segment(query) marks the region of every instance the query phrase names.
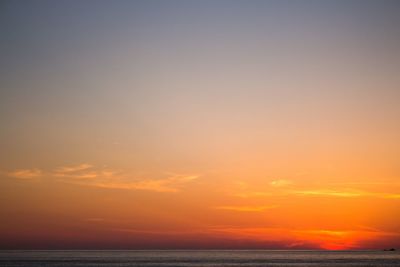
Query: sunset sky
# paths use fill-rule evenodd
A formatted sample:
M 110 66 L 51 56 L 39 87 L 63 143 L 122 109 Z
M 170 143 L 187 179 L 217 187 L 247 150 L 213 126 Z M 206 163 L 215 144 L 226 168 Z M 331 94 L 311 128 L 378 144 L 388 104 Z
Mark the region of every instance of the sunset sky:
M 0 7 L 0 249 L 203 249 L 226 248 L 307 249 L 380 249 L 400 246 L 400 1 L 226 1 L 222 0 L 210 1 L 1 1 Z

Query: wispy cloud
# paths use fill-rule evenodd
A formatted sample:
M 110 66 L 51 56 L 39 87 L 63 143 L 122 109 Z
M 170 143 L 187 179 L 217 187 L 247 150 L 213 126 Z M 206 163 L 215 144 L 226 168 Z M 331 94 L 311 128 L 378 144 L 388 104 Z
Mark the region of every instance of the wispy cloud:
M 292 191 L 292 193 L 297 195 L 314 196 L 324 196 L 343 197 L 359 197 L 365 195 L 365 193 L 358 191 L 344 190 L 340 191 L 334 190 L 301 190 L 297 191 Z
M 169 177 L 156 179 L 152 178 L 145 178 L 141 179 L 133 178 L 131 174 L 120 171 L 109 169 L 100 169 L 88 164 L 81 164 L 76 166 L 62 167 L 58 168 L 53 172 L 53 176 L 60 178 L 62 182 L 70 183 L 83 186 L 89 186 L 101 188 L 114 189 L 137 190 L 142 190 L 158 192 L 177 192 L 181 190 L 183 186 L 192 181 L 197 179 L 200 175 L 187 175 L 171 174 Z
M 275 180 L 271 181 L 270 185 L 274 187 L 285 187 L 293 184 L 293 182 L 289 180 L 283 179 L 277 179 L 279 180 Z
M 191 233 L 203 233 L 206 231 L 202 230 L 181 230 L 183 229 L 177 230 L 164 230 L 166 231 L 158 230 L 150 230 L 140 229 L 122 228 L 114 228 L 113 231 L 117 231 L 121 232 L 132 233 L 152 234 L 163 235 L 179 235 Z
M 77 185 L 113 189 L 141 190 L 159 192 L 178 192 L 183 189 L 186 185 L 200 177 L 199 175 L 186 175 L 170 173 L 169 176 L 162 178 L 136 178 L 128 172 L 106 168 L 99 168 L 93 165 L 86 163 L 72 166 L 62 166 L 50 171 L 43 171 L 37 168 L 31 169 L 19 169 L 8 172 L 2 172 L 7 176 L 15 178 L 28 180 L 43 176 L 49 178 L 55 178 L 60 182 L 68 183 Z
M 178 176 L 174 176 L 162 179 L 147 179 L 136 181 L 130 181 L 125 179 L 109 180 L 96 181 L 92 183 L 86 183 L 85 185 L 93 186 L 103 188 L 118 189 L 139 190 L 143 190 L 159 192 L 176 192 L 180 191 L 182 186 L 200 177 L 196 175 L 183 176 L 185 175 L 180 175 Z
M 82 171 L 87 170 L 94 167 L 90 164 L 86 163 L 82 163 L 82 164 L 70 166 L 62 166 L 57 168 L 54 172 L 55 174 L 64 175 L 70 174 Z
M 346 189 L 348 190 L 309 190 L 293 191 L 294 194 L 308 196 L 320 196 L 341 197 L 349 198 L 360 197 L 373 197 L 377 198 L 394 199 L 400 199 L 400 194 L 395 193 L 377 192 L 360 191 L 356 190 Z
M 40 177 L 44 173 L 40 170 L 35 168 L 33 169 L 20 169 L 13 171 L 7 173 L 8 176 L 19 179 L 32 179 Z
M 237 197 L 244 198 L 262 197 L 270 196 L 275 195 L 276 195 L 276 193 L 263 191 L 255 191 L 245 190 L 247 191 L 242 191 L 233 193 L 232 195 Z
M 243 212 L 262 212 L 266 210 L 273 209 L 279 207 L 276 205 L 270 205 L 268 206 L 218 206 L 214 207 L 214 209 L 225 210 Z
M 291 196 L 314 197 L 326 197 L 349 198 L 353 198 L 368 197 L 373 198 L 396 199 L 400 199 L 400 193 L 392 192 L 377 192 L 362 190 L 355 188 L 337 188 L 329 189 L 322 187 L 318 188 L 314 187 L 296 186 L 292 183 L 289 183 L 284 180 L 277 180 L 270 183 L 274 183 L 274 188 L 268 188 L 264 191 L 256 190 L 252 190 L 249 188 L 237 190 L 230 194 L 237 197 L 246 198 L 258 198 L 278 196 Z M 285 188 L 289 185 L 293 185 L 289 188 Z
M 101 179 L 108 178 L 113 178 L 118 177 L 119 171 L 114 170 L 110 169 L 98 168 L 92 164 L 83 163 L 78 165 L 72 166 L 67 166 L 59 167 L 52 172 L 51 175 L 56 177 L 63 178 L 67 178 L 79 180 L 81 179 L 85 180 L 86 179 L 93 179 L 93 180 L 97 178 Z
M 384 198 L 391 199 L 400 199 L 400 194 L 384 193 L 379 193 L 377 194 Z
M 59 173 L 57 172 L 53 173 L 53 176 L 57 177 L 61 177 L 77 179 L 93 179 L 98 177 L 99 176 L 97 172 L 95 171 L 89 171 L 91 172 L 77 173 Z

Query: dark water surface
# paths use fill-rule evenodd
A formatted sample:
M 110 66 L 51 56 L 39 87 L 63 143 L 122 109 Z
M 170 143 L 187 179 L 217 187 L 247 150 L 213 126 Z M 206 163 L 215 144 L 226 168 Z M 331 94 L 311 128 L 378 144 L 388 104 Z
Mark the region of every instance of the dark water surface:
M 32 267 L 66 267 L 89 266 L 109 266 L 113 267 L 134 266 L 152 267 L 161 266 L 177 266 L 181 267 L 188 266 L 204 267 L 219 266 L 223 266 L 227 267 L 232 266 L 252 267 L 259 266 L 318 266 L 322 267 L 329 266 L 335 267 L 342 266 L 359 266 L 400 267 L 400 252 L 372 251 L 291 251 L 269 250 L 183 250 L 176 251 L 156 250 L 137 251 L 123 250 L 89 251 L 85 250 L 77 251 L 67 250 L 65 251 L 0 251 L 0 266 L 9 267 L 19 267 L 23 266 Z

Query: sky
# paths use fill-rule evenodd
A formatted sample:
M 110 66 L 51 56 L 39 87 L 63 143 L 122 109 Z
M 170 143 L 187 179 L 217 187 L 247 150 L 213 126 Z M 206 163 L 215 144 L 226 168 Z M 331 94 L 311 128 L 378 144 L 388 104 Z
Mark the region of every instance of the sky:
M 255 1 L 152 1 L 44 1 L 17 1 L 0 2 L 0 249 L 307 249 L 381 249 L 400 246 L 400 52 L 400 3 L 396 1 Z

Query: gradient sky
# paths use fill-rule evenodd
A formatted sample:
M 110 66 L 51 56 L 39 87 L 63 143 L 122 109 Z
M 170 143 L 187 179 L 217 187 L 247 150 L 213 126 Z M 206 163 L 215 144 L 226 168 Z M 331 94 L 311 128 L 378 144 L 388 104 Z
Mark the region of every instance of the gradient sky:
M 228 248 L 328 249 L 379 249 L 400 246 L 400 1 L 185 1 L 1 1 L 0 6 L 0 248 L 11 249 Z

